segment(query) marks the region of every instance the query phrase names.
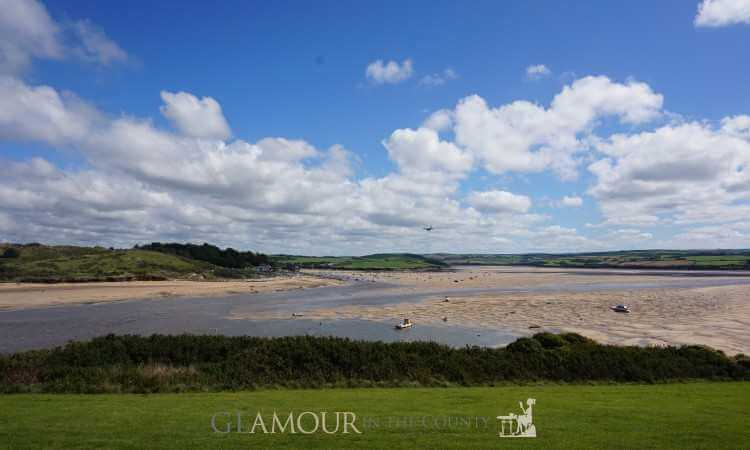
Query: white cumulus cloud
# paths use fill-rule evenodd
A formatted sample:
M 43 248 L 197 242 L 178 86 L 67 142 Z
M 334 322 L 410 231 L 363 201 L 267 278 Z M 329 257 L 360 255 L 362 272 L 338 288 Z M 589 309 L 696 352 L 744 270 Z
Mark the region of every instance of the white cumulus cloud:
M 423 127 L 429 128 L 434 130 L 438 132 L 446 131 L 451 129 L 453 125 L 453 111 L 448 109 L 442 109 L 434 112 L 423 122 Z
M 376 84 L 394 84 L 404 81 L 413 75 L 413 67 L 411 59 L 406 59 L 401 63 L 392 60 L 387 62 L 381 60 L 377 60 L 369 64 L 366 69 L 366 75 L 367 79 Z
M 40 59 L 62 60 L 72 58 L 106 66 L 118 62 L 125 62 L 128 58 L 126 53 L 102 31 L 88 20 L 80 20 L 70 23 L 58 23 L 51 17 L 43 4 L 35 0 L 0 0 L 0 65 L 0 74 L 17 74 L 23 72 L 35 58 Z
M 419 84 L 425 86 L 430 87 L 434 87 L 442 85 L 451 80 L 458 78 L 458 74 L 452 69 L 448 68 L 440 72 L 426 75 L 419 80 Z
M 691 122 L 665 126 L 655 130 L 633 134 L 616 134 L 598 144 L 596 148 L 606 156 L 591 164 L 588 169 L 598 178 L 588 193 L 597 199 L 607 222 L 617 224 L 666 224 L 745 221 L 750 217 L 750 170 L 750 140 L 747 135 L 737 132 L 737 124 L 745 121 L 738 117 L 725 119 L 723 127 L 717 128 L 705 123 Z
M 63 146 L 81 141 L 90 131 L 93 125 L 99 118 L 99 113 L 71 93 L 61 93 L 49 86 L 30 86 L 15 78 L 0 76 L 0 127 L 0 138 L 22 141 L 39 141 L 49 144 Z
M 59 40 L 59 27 L 50 17 L 45 7 L 40 2 L 24 0 L 0 0 L 0 54 L 0 73 L 13 73 L 20 72 L 28 66 L 32 58 L 62 59 L 64 55 L 64 48 Z
M 581 207 L 583 204 L 583 200 L 581 197 L 577 196 L 564 196 L 561 200 L 560 202 L 561 206 L 570 207 Z
M 551 71 L 546 66 L 542 64 L 532 65 L 527 67 L 525 72 L 527 79 L 536 80 L 547 76 L 551 74 Z
M 737 24 L 750 24 L 750 0 L 705 0 L 699 5 L 697 14 L 693 23 L 699 27 L 718 27 Z
M 514 194 L 510 192 L 498 190 L 489 190 L 491 191 L 472 192 L 467 199 L 472 206 L 481 211 L 493 213 L 501 213 L 505 212 L 524 213 L 528 211 L 531 206 L 531 200 L 528 196 Z
M 165 104 L 161 108 L 162 114 L 183 134 L 191 137 L 213 139 L 227 139 L 231 134 L 230 129 L 224 116 L 221 107 L 217 101 L 210 97 L 204 97 L 200 99 L 189 93 L 183 92 L 173 93 L 162 91 L 161 97 Z
M 393 132 L 389 139 L 384 142 L 390 156 L 399 166 L 403 171 L 418 171 L 429 172 L 438 171 L 457 174 L 462 174 L 469 170 L 473 163 L 471 155 L 459 148 L 453 143 L 440 140 L 437 132 L 429 128 L 420 128 L 416 130 L 408 129 L 400 129 Z
M 454 114 L 456 142 L 470 151 L 492 173 L 515 172 L 538 172 L 550 168 L 557 172 L 563 180 L 576 178 L 578 161 L 573 156 L 586 147 L 578 136 L 589 133 L 598 120 L 610 116 L 618 117 L 622 123 L 643 123 L 660 116 L 663 97 L 653 92 L 647 84 L 633 81 L 621 84 L 602 76 L 589 76 L 575 81 L 555 96 L 549 108 L 526 101 L 517 101 L 494 108 L 478 95 L 463 98 L 456 107 Z
M 82 60 L 96 63 L 104 66 L 108 66 L 117 63 L 125 63 L 128 59 L 128 55 L 118 44 L 113 41 L 99 28 L 87 20 L 79 20 L 72 25 L 72 29 L 78 38 L 79 44 L 72 48 L 72 52 Z

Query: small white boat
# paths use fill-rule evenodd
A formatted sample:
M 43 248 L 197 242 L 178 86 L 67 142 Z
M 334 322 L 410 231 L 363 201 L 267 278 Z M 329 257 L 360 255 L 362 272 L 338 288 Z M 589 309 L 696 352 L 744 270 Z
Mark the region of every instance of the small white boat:
M 613 311 L 623 313 L 629 313 L 631 312 L 628 306 L 627 305 L 619 304 L 618 305 L 610 307 Z
M 304 317 L 304 313 L 294 313 L 293 312 L 292 317 Z
M 403 319 L 403 321 L 395 326 L 396 329 L 405 329 L 413 326 L 413 323 L 409 320 L 411 319 Z

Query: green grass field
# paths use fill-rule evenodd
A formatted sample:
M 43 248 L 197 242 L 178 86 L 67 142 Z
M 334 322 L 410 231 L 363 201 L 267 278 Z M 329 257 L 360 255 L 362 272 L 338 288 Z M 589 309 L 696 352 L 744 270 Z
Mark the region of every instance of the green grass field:
M 16 449 L 59 448 L 166 448 L 173 449 L 204 448 L 424 448 L 635 449 L 734 449 L 749 448 L 750 382 L 640 385 L 552 385 L 479 388 L 288 390 L 209 394 L 111 395 L 0 395 L 0 447 Z M 352 411 L 358 416 L 355 423 L 363 434 L 261 434 L 215 433 L 211 427 L 211 415 L 225 411 L 233 414 L 233 428 L 237 410 L 243 414 L 246 430 L 259 410 L 267 419 L 274 411 L 283 416 L 308 411 Z M 497 436 L 497 415 L 519 412 L 518 402 L 530 397 L 535 398 L 534 421 L 538 436 L 534 439 L 502 439 Z M 216 426 L 223 430 L 227 422 L 220 415 Z
M 419 255 L 409 254 L 376 254 L 359 257 L 339 257 L 327 256 L 317 257 L 280 255 L 272 256 L 272 260 L 278 264 L 294 264 L 306 268 L 325 268 L 347 270 L 397 270 L 420 269 L 430 269 L 439 268 L 445 266 L 442 262 Z

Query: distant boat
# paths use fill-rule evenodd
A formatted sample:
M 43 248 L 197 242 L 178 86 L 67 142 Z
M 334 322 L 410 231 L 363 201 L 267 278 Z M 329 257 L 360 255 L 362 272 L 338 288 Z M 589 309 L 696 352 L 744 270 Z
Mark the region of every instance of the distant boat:
M 411 319 L 403 319 L 403 322 L 400 323 L 395 326 L 395 328 L 401 330 L 401 329 L 405 329 L 413 326 L 413 323 L 409 320 Z
M 422 228 L 426 231 L 432 231 L 433 229 L 434 228 L 430 225 L 429 225 Z
M 610 307 L 613 311 L 623 313 L 629 313 L 631 312 L 628 306 L 627 305 L 619 304 L 618 305 L 611 307 Z
M 293 312 L 292 317 L 302 317 L 305 315 L 302 313 L 294 313 Z

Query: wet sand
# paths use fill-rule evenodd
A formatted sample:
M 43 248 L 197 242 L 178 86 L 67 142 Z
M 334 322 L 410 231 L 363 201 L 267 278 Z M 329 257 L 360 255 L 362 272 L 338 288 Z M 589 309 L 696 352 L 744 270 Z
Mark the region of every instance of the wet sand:
M 525 334 L 546 330 L 576 332 L 604 343 L 627 345 L 670 345 L 693 344 L 708 345 L 731 354 L 742 353 L 750 354 L 750 287 L 742 274 L 678 272 L 655 273 L 651 272 L 514 268 L 468 268 L 452 273 L 342 273 L 338 274 L 372 282 L 388 282 L 403 293 L 431 289 L 444 289 L 446 295 L 428 295 L 420 302 L 398 302 L 385 305 L 354 305 L 308 310 L 305 316 L 311 319 L 360 319 L 393 323 L 407 317 L 417 324 L 447 324 Z M 706 279 L 727 285 L 690 287 L 688 281 Z M 489 288 L 519 288 L 512 292 L 478 292 L 467 296 L 467 291 Z M 620 303 L 629 305 L 633 312 L 626 314 L 613 312 L 609 307 Z
M 88 304 L 135 299 L 153 299 L 186 296 L 193 297 L 216 296 L 238 294 L 254 294 L 339 285 L 344 283 L 339 280 L 312 275 L 291 275 L 232 281 L 193 281 L 181 280 L 83 283 L 38 284 L 32 283 L 0 283 L 0 310 L 9 310 L 78 304 Z
M 320 309 L 307 312 L 306 317 L 312 319 L 362 319 L 395 323 L 406 316 L 418 324 L 449 324 L 486 329 L 502 329 L 512 333 L 525 334 L 541 331 L 565 331 L 576 332 L 604 343 L 627 345 L 659 345 L 702 344 L 725 351 L 729 354 L 750 353 L 750 302 L 748 298 L 749 286 L 723 286 L 716 287 L 685 289 L 649 289 L 630 291 L 523 293 L 449 297 L 448 303 L 442 298 L 431 298 L 416 304 L 400 303 L 383 306 L 348 306 L 335 309 Z M 614 313 L 609 307 L 619 303 L 628 304 L 632 310 L 631 314 Z

